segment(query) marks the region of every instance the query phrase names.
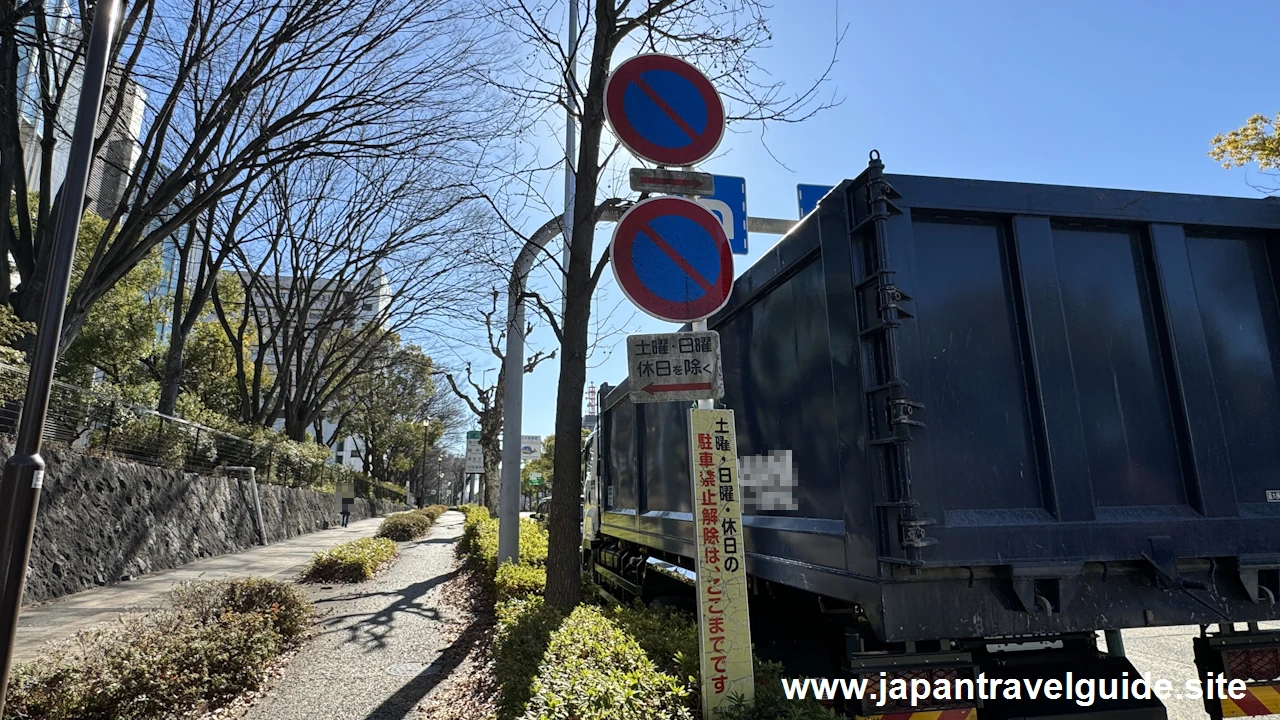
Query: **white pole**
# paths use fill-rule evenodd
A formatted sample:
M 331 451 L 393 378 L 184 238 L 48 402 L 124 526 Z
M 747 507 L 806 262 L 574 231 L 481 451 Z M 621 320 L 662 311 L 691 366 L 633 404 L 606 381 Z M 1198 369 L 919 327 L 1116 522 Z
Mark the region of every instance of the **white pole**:
M 578 40 L 578 0 L 568 0 L 568 56 L 569 60 L 566 92 L 567 96 L 566 111 L 565 147 L 566 159 L 564 177 L 564 241 L 562 253 L 562 264 L 566 274 L 569 265 L 570 247 L 574 230 L 575 184 L 574 164 L 577 155 L 575 106 L 576 98 L 576 55 Z M 562 314 L 567 299 L 567 295 L 562 304 Z
M 525 279 L 533 262 L 534 254 L 550 237 L 540 238 L 536 235 L 518 256 L 509 285 L 505 365 L 503 441 L 499 503 L 499 563 L 519 560 L 520 444 L 522 428 L 523 372 L 525 310 L 522 297 Z M 571 98 L 566 113 L 565 211 L 562 221 L 564 242 L 561 261 L 566 273 L 564 280 L 566 284 L 571 240 L 573 232 L 574 184 L 573 161 L 576 154 L 576 128 L 572 102 L 576 95 L 575 78 L 578 31 L 578 0 L 570 0 L 568 18 L 568 86 L 565 94 Z
M 704 319 L 693 322 L 691 328 L 692 332 L 697 332 L 706 331 L 708 328 L 707 320 Z M 710 399 L 697 400 L 697 405 L 698 409 L 715 409 L 715 401 Z

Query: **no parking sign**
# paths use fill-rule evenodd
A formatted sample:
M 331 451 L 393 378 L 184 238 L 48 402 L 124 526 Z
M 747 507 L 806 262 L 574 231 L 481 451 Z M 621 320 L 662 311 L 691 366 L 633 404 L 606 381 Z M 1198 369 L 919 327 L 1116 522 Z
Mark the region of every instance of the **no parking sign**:
M 675 322 L 689 322 L 707 318 L 725 305 L 733 287 L 733 262 L 728 240 L 719 219 L 697 203 L 679 197 L 660 197 L 638 203 L 619 220 L 611 244 L 611 263 L 619 286 L 630 300 L 647 313 L 659 319 Z
M 708 157 L 720 143 L 725 127 L 724 108 L 719 96 L 710 82 L 698 69 L 681 59 L 664 54 L 645 54 L 625 60 L 610 76 L 605 86 L 605 105 L 606 117 L 619 140 L 636 155 L 661 165 L 674 166 L 692 165 Z

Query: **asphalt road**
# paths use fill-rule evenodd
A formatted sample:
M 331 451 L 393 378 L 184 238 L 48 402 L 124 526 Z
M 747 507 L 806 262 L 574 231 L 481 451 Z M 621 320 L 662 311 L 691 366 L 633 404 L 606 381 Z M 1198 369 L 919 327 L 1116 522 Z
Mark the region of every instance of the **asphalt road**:
M 1199 634 L 1198 625 L 1127 630 L 1123 633 L 1126 655 L 1139 672 L 1150 672 L 1153 679 L 1165 678 L 1171 681 L 1175 689 L 1182 687 L 1187 680 L 1198 676 L 1193 659 L 1192 639 Z M 1205 720 L 1209 716 L 1204 712 L 1203 700 L 1180 699 L 1176 697 L 1165 701 L 1169 720 Z M 1280 629 L 1280 623 L 1260 623 L 1261 629 Z

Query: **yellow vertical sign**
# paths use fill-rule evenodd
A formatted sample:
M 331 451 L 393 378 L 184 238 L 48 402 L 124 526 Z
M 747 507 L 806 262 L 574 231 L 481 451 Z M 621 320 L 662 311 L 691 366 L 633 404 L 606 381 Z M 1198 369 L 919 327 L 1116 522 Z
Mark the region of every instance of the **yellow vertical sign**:
M 727 703 L 731 696 L 740 695 L 749 700 L 754 697 L 754 687 L 747 594 L 747 584 L 735 431 L 733 411 L 720 409 L 690 409 L 691 467 L 699 608 L 700 654 L 704 718 L 714 718 L 714 710 Z

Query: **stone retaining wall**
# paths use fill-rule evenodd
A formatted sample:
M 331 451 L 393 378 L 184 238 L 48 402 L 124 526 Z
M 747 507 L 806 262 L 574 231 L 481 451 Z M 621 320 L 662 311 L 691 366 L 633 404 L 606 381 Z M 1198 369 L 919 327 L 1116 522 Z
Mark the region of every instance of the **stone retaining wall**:
M 47 465 L 23 604 L 46 600 L 122 579 L 179 566 L 195 560 L 242 550 L 259 545 L 250 482 L 221 475 L 198 475 L 95 456 L 72 450 L 49 448 L 44 454 Z M 339 521 L 333 495 L 306 489 L 260 484 L 259 488 L 268 543 L 327 528 Z M 358 499 L 352 507 L 352 521 L 406 509 L 386 502 Z M 0 442 L 2 456 L 8 458 L 12 445 Z

